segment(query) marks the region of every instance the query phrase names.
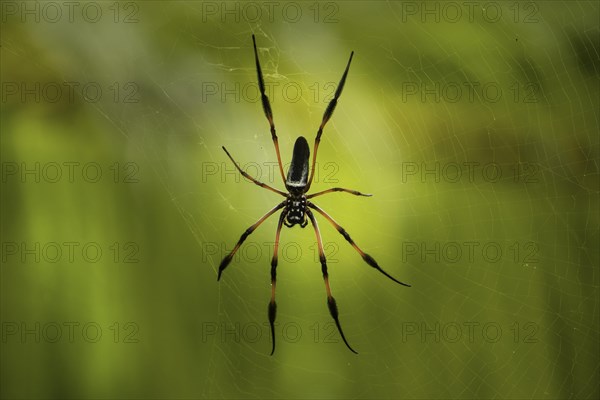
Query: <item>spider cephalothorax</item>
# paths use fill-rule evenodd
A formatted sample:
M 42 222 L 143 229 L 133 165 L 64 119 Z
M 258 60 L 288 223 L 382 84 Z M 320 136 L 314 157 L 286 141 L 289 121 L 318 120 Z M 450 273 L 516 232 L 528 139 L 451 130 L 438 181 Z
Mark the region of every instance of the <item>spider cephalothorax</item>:
M 287 227 L 292 227 L 298 223 L 302 229 L 307 226 L 308 222 L 306 213 L 307 209 L 306 210 L 307 203 L 306 196 L 303 194 L 298 196 L 290 194 L 287 199 L 284 211 L 286 215 L 284 223 Z
M 360 249 L 345 230 L 335 220 L 319 207 L 313 203 L 309 199 L 332 192 L 344 192 L 359 196 L 372 196 L 357 191 L 338 187 L 307 195 L 315 174 L 316 156 L 323 129 L 333 113 L 343 89 L 353 55 L 353 51 L 333 98 L 327 106 L 315 139 L 312 163 L 309 177 L 309 159 L 310 153 L 308 144 L 305 138 L 301 136 L 295 142 L 291 164 L 286 178 L 284 174 L 275 127 L 269 100 L 265 92 L 265 86 L 260 64 L 254 34 L 253 36 L 254 52 L 260 92 L 263 109 L 269 123 L 281 175 L 287 189 L 287 193 L 272 187 L 253 178 L 243 171 L 224 147 L 223 148 L 238 170 L 243 176 L 258 185 L 285 197 L 285 200 L 277 205 L 243 233 L 235 247 L 221 262 L 218 273 L 218 279 L 246 238 L 263 222 L 272 215 L 283 208 L 280 215 L 275 240 L 274 252 L 271 264 L 271 298 L 268 308 L 268 316 L 271 330 L 272 344 L 272 355 L 275 349 L 274 323 L 277 309 L 275 300 L 276 278 L 276 272 L 278 261 L 278 248 L 281 229 L 284 224 L 288 227 L 292 227 L 297 224 L 304 229 L 309 219 L 315 230 L 323 278 L 325 283 L 328 307 L 331 315 L 345 344 L 352 352 L 356 353 L 349 344 L 345 337 L 339 321 L 337 305 L 335 300 L 331 293 L 328 270 L 320 231 L 316 220 L 311 209 L 317 212 L 327 219 L 361 256 L 366 263 L 397 283 L 406 286 L 411 286 L 397 280 L 384 271 L 371 256 Z

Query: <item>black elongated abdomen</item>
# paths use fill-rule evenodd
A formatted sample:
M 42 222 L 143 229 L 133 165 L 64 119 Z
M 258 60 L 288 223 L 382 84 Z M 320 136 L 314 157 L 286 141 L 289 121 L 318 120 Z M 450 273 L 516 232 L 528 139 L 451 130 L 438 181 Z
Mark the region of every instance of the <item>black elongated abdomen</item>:
M 308 181 L 309 159 L 310 152 L 308 143 L 304 137 L 300 136 L 295 142 L 291 164 L 287 174 L 286 185 L 287 189 L 291 192 L 298 193 L 302 192 L 306 186 Z

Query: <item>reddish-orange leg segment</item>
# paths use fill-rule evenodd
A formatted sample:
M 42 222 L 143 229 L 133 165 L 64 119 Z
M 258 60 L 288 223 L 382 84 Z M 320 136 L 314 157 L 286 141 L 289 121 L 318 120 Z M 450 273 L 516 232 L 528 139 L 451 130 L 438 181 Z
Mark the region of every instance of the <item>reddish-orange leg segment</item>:
M 241 245 L 252 232 L 259 226 L 268 218 L 273 214 L 280 209 L 284 207 L 285 201 L 276 206 L 268 212 L 262 217 L 254 224 L 247 229 L 241 236 L 239 240 L 232 251 L 223 259 L 219 267 L 218 276 L 217 280 L 220 280 L 221 275 L 223 271 L 229 264 L 233 258 L 233 257 Z
M 306 193 L 309 190 L 314 176 L 317 154 L 318 149 L 323 129 L 326 124 L 331 117 L 337 105 L 338 100 L 343 90 L 346 79 L 353 56 L 354 52 L 352 51 L 348 62 L 346 68 L 340 81 L 337 87 L 334 97 L 330 102 L 327 107 L 324 113 L 321 124 L 318 130 L 314 145 L 312 165 L 310 177 L 305 191 Z
M 353 353 L 358 354 L 349 344 L 346 339 L 339 321 L 339 314 L 336 302 L 331 293 L 328 271 L 321 236 L 316 219 L 311 211 L 307 209 L 306 212 L 314 228 L 317 240 L 320 261 L 321 263 L 323 277 L 326 289 L 328 307 L 331 315 L 335 322 L 339 332 L 345 344 Z
M 276 317 L 276 312 L 277 306 L 275 301 L 276 283 L 276 272 L 278 261 L 278 251 L 280 235 L 283 223 L 287 213 L 287 209 L 284 208 L 280 216 L 275 239 L 274 252 L 271 264 L 271 299 L 268 308 L 268 316 L 270 325 L 272 342 L 272 348 L 271 355 L 273 355 L 275 350 L 275 335 L 274 324 Z
M 383 270 L 372 257 L 368 254 L 363 252 L 356 244 L 352 239 L 345 229 L 338 224 L 335 220 L 324 211 L 320 208 L 311 202 L 307 202 L 307 206 L 315 210 L 325 217 L 336 229 L 351 245 L 361 256 L 366 263 L 370 266 L 376 269 L 390 279 L 401 285 L 409 287 L 411 286 L 396 279 Z
M 275 149 L 279 167 L 280 171 L 284 184 L 286 180 L 283 169 L 278 142 L 278 138 L 276 134 L 275 124 L 274 126 L 272 111 L 269 99 L 266 94 L 264 80 L 260 63 L 257 50 L 255 37 L 256 36 L 252 35 L 254 50 L 256 67 L 257 71 L 259 88 L 261 93 L 261 99 L 264 112 L 270 126 L 270 130 Z
M 314 193 L 306 196 L 307 199 L 313 198 L 319 196 L 329 193 L 334 192 L 345 192 L 353 195 L 360 196 L 370 197 L 373 195 L 371 194 L 364 194 L 355 190 L 348 189 L 336 187 L 334 188 L 328 189 L 323 191 Z
M 251 181 L 257 185 L 264 188 L 279 194 L 287 198 L 287 194 L 284 192 L 274 188 L 266 184 L 255 179 L 248 174 L 244 171 L 241 168 L 226 149 L 223 145 L 222 147 L 223 149 L 234 164 L 237 169 L 243 176 Z

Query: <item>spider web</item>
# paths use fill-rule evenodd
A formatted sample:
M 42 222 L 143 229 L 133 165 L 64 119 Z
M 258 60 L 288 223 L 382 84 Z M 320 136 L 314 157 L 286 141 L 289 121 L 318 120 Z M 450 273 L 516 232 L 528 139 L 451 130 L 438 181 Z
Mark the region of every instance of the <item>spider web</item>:
M 33 51 L 44 55 L 32 70 L 64 81 L 135 82 L 141 101 L 127 104 L 103 99 L 95 104 L 80 98 L 75 113 L 94 127 L 89 137 L 100 139 L 98 157 L 136 162 L 140 169 L 140 184 L 134 187 L 111 186 L 117 199 L 113 209 L 123 220 L 118 236 L 137 238 L 143 261 L 129 271 L 100 270 L 101 286 L 79 276 L 79 298 L 95 294 L 78 318 L 134 319 L 140 326 L 140 343 L 127 350 L 95 348 L 90 356 L 48 349 L 49 356 L 87 365 L 101 359 L 89 372 L 99 380 L 56 393 L 87 397 L 296 398 L 582 398 L 599 396 L 598 205 L 599 14 L 597 2 L 476 3 L 472 22 L 466 14 L 455 20 L 452 6 L 423 2 L 384 2 L 292 3 L 304 13 L 297 23 L 277 7 L 272 23 L 266 16 L 255 22 L 240 3 L 216 3 L 216 16 L 205 2 L 141 2 L 138 24 L 36 24 L 10 29 L 2 41 L 3 53 L 27 59 Z M 312 191 L 338 186 L 375 194 L 369 199 L 336 192 L 316 199 L 387 272 L 413 287 L 400 287 L 367 266 L 327 221 L 317 216 L 329 259 L 330 280 L 346 336 L 359 355 L 347 351 L 329 317 L 312 228 L 282 230 L 278 270 L 276 352 L 271 358 L 266 306 L 270 295 L 270 267 L 277 217 L 270 218 L 251 235 L 217 284 L 218 265 L 244 230 L 280 201 L 279 197 L 240 178 L 220 147 L 224 145 L 245 170 L 269 184 L 283 190 L 269 133 L 256 91 L 250 34 L 256 34 L 284 163 L 290 160 L 294 140 L 301 134 L 311 143 L 351 50 L 356 53 L 340 103 L 324 132 L 319 151 L 318 177 Z M 64 302 L 20 308 L 21 319 L 41 314 L 73 318 Z M 21 381 L 25 370 L 6 371 L 14 360 L 4 355 L 2 382 Z M 119 378 L 130 367 L 138 374 L 125 382 Z M 42 382 L 48 372 L 34 371 L 33 381 Z M 3 296 L 3 314 L 7 314 L 9 295 Z M 71 140 L 83 147 L 87 141 L 75 136 Z M 492 23 L 494 7 L 503 15 Z M 15 153 L 28 150 L 17 142 Z M 104 226 L 107 238 L 116 235 Z

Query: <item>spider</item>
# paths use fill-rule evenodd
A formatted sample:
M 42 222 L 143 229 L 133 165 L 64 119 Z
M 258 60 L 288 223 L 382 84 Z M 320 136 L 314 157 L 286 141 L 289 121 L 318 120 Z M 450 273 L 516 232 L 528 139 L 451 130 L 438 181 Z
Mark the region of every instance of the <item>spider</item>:
M 315 139 L 311 170 L 309 176 L 309 147 L 306 139 L 300 135 L 295 142 L 291 163 L 286 179 L 283 170 L 278 142 L 270 102 L 265 92 L 265 86 L 257 49 L 255 35 L 252 36 L 257 74 L 263 110 L 270 126 L 270 130 L 278 161 L 279 168 L 287 193 L 272 187 L 255 179 L 243 171 L 224 146 L 222 148 L 238 170 L 243 176 L 257 185 L 285 197 L 283 201 L 270 210 L 244 232 L 233 249 L 220 263 L 217 280 L 220 280 L 222 273 L 230 263 L 235 254 L 247 237 L 267 219 L 281 209 L 276 233 L 273 257 L 271 263 L 271 297 L 268 307 L 268 316 L 272 341 L 271 356 L 275 350 L 275 336 L 274 325 L 277 307 L 275 302 L 276 280 L 276 273 L 278 262 L 278 248 L 282 224 L 290 228 L 298 224 L 302 228 L 306 227 L 310 221 L 314 229 L 317 241 L 319 256 L 327 297 L 329 311 L 345 344 L 352 353 L 358 354 L 350 345 L 346 339 L 339 321 L 339 316 L 337 304 L 331 292 L 326 258 L 319 228 L 312 210 L 322 215 L 349 243 L 360 255 L 365 262 L 398 284 L 409 287 L 409 285 L 394 278 L 382 269 L 373 258 L 359 248 L 344 228 L 337 223 L 332 217 L 309 199 L 333 192 L 343 192 L 358 196 L 372 196 L 358 191 L 337 187 L 307 195 L 314 177 L 317 151 L 322 133 L 324 127 L 331 117 L 344 87 L 347 76 L 354 52 L 351 52 L 347 65 L 333 97 L 325 111 Z

